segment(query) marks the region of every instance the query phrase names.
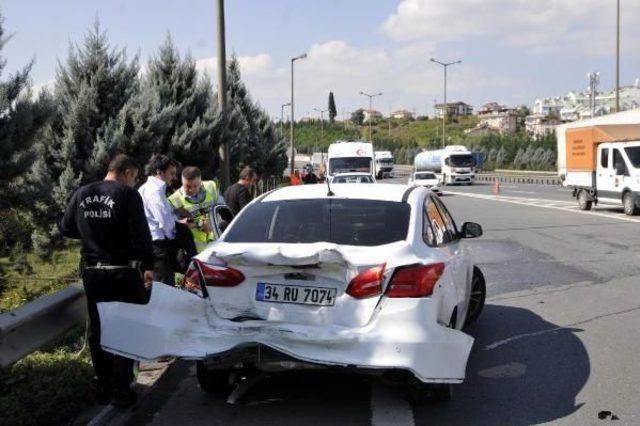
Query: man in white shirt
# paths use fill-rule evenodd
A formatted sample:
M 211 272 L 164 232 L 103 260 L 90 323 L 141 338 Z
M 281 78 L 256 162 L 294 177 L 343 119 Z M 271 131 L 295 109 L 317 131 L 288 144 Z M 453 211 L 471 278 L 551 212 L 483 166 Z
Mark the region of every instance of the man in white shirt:
M 175 266 L 177 249 L 176 238 L 176 218 L 173 207 L 168 202 L 166 193 L 167 187 L 175 181 L 177 172 L 177 163 L 169 157 L 159 154 L 154 154 L 151 158 L 149 164 L 149 176 L 146 182 L 138 189 L 143 201 L 145 214 L 151 235 L 154 255 L 154 280 L 173 286 L 175 285 Z

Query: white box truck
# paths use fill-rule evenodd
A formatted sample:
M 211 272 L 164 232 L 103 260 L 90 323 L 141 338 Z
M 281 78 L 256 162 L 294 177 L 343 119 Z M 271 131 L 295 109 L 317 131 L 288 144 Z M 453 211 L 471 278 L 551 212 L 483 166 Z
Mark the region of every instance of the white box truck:
M 394 157 L 390 151 L 374 151 L 375 159 L 375 173 L 377 179 L 390 178 L 394 178 Z
M 439 177 L 443 185 L 463 183 L 470 185 L 475 181 L 475 161 L 470 151 L 464 146 L 458 146 L 452 145 L 439 150 L 425 151 L 418 154 L 414 160 L 414 173 L 428 171 L 436 173 Z
M 626 215 L 635 215 L 640 211 L 640 122 L 633 124 L 615 124 L 615 120 L 607 124 L 592 124 L 594 120 L 584 120 L 581 127 L 574 123 L 569 128 L 561 126 L 557 129 L 559 145 L 563 140 L 562 159 L 559 158 L 559 171 L 565 187 L 571 188 L 581 210 L 590 210 L 593 204 L 602 204 L 622 206 Z
M 327 175 L 331 177 L 341 173 L 358 172 L 368 173 L 374 175 L 375 171 L 374 158 L 374 153 L 372 144 L 364 141 L 337 141 L 330 145 L 328 149 L 327 162 L 328 166 Z

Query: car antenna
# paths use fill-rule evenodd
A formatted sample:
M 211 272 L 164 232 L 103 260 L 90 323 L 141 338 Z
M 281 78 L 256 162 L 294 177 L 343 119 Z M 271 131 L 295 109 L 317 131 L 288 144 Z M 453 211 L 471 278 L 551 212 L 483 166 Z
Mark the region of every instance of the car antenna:
M 330 178 L 326 177 L 326 181 L 328 190 L 327 196 L 329 196 L 330 197 L 335 195 L 332 191 L 330 185 L 329 179 Z

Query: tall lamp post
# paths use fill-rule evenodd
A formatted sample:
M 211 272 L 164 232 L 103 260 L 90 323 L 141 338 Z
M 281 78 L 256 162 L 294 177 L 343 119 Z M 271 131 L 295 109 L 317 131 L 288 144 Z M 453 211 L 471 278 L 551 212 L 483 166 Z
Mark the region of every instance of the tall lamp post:
M 443 66 L 444 72 L 444 92 L 443 115 L 443 149 L 446 144 L 446 122 L 448 110 L 447 101 L 447 70 L 449 66 L 461 63 L 463 61 L 459 60 L 451 62 L 442 62 L 431 57 L 429 61 L 439 64 Z
M 294 173 L 295 165 L 295 153 L 294 130 L 294 124 L 295 120 L 294 115 L 294 64 L 296 60 L 303 59 L 307 57 L 306 52 L 296 57 L 291 58 L 291 99 L 290 103 L 291 111 L 290 134 L 291 152 L 291 175 L 295 174 Z
M 218 82 L 218 104 L 221 112 L 225 114 L 226 108 L 226 60 L 225 37 L 224 1 L 225 0 L 217 0 L 217 25 L 218 29 L 217 40 L 218 62 L 217 66 Z M 230 184 L 230 170 L 229 147 L 224 138 L 219 145 L 220 173 L 221 186 L 225 190 Z
M 369 139 L 372 144 L 372 115 L 371 117 L 372 109 L 372 99 L 377 96 L 382 96 L 383 93 L 381 92 L 373 94 L 369 94 L 361 91 L 360 94 L 361 95 L 369 97 Z
M 617 0 L 617 8 L 616 31 L 616 81 L 615 102 L 615 106 L 616 112 L 619 112 L 620 105 L 619 104 L 620 78 L 620 0 Z
M 285 138 L 284 137 L 283 123 L 284 119 L 284 108 L 291 105 L 290 101 L 286 103 L 281 105 L 281 112 L 280 131 L 281 137 Z
M 323 114 L 329 110 L 323 110 L 315 108 L 313 109 L 321 114 L 321 138 L 320 143 L 322 146 L 324 139 L 324 123 Z

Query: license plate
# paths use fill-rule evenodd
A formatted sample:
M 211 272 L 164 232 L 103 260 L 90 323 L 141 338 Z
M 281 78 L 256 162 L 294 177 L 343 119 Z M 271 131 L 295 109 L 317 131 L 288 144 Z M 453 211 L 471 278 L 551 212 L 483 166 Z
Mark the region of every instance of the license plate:
M 259 282 L 256 289 L 256 300 L 266 302 L 288 303 L 299 304 L 323 306 L 334 306 L 337 290 L 334 288 L 286 285 L 280 284 L 275 284 Z

